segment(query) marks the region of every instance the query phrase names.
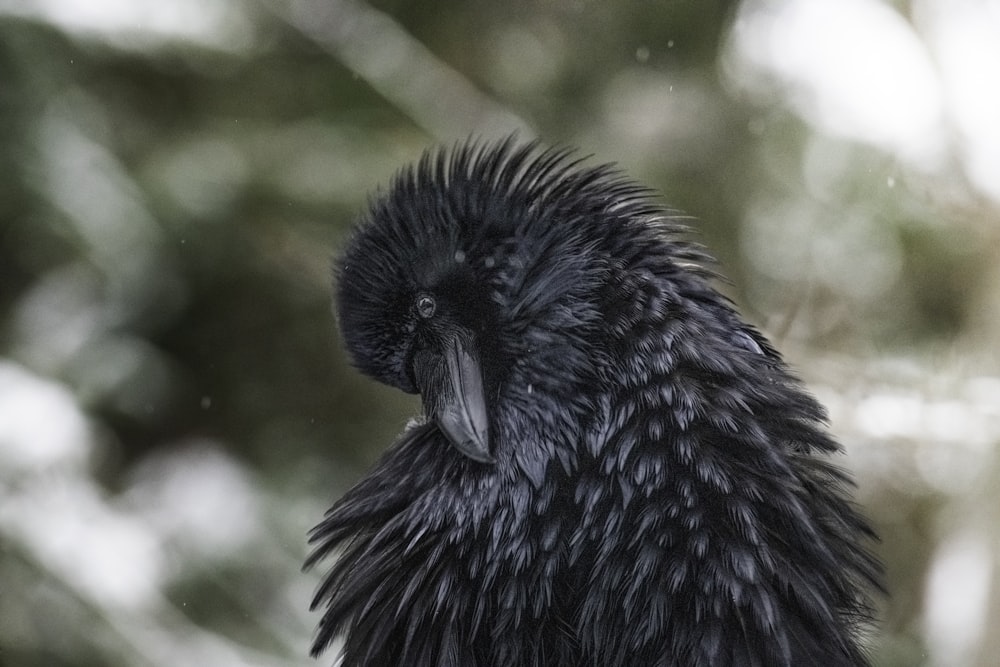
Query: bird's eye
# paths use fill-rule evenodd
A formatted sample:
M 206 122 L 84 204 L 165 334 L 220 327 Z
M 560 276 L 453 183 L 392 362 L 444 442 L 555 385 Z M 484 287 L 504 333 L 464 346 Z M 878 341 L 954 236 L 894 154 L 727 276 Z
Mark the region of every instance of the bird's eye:
M 436 302 L 431 296 L 424 294 L 418 296 L 415 302 L 416 311 L 419 316 L 424 319 L 428 319 L 433 316 L 436 310 Z

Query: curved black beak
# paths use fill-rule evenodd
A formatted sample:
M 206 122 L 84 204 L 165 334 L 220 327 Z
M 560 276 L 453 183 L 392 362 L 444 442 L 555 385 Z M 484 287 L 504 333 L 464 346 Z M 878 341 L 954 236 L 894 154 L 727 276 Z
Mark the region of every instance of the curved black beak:
M 470 459 L 482 463 L 494 463 L 489 447 L 488 419 L 481 367 L 472 343 L 463 340 L 462 336 L 455 335 L 449 338 L 439 350 L 423 350 L 416 353 L 413 360 L 414 376 L 424 404 L 425 411 L 437 424 L 455 448 Z

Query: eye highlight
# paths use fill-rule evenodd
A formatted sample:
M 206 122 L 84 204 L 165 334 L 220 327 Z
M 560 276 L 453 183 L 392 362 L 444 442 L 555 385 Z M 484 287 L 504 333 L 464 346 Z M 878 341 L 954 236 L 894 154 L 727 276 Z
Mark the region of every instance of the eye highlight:
M 415 303 L 416 313 L 423 319 L 429 319 L 436 313 L 436 301 L 430 295 L 422 294 L 417 296 Z

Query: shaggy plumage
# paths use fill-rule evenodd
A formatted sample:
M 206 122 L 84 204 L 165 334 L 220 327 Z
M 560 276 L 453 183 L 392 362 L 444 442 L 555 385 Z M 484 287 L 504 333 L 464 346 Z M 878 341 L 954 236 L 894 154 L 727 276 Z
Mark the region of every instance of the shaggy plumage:
M 867 590 L 878 586 L 879 567 L 864 546 L 873 533 L 848 499 L 849 478 L 826 459 L 840 447 L 823 429 L 824 411 L 791 374 L 773 347 L 712 287 L 707 255 L 680 237 L 683 231 L 645 190 L 606 166 L 586 166 L 567 152 L 507 141 L 428 153 L 375 197 L 347 246 L 337 270 L 339 323 L 355 366 L 378 381 L 421 395 L 426 416 L 408 427 L 372 471 L 340 500 L 313 531 L 309 565 L 336 554 L 313 603 L 324 610 L 312 651 L 316 656 L 341 637 L 343 666 L 689 667 L 853 666 L 868 664 L 855 633 L 870 612 Z

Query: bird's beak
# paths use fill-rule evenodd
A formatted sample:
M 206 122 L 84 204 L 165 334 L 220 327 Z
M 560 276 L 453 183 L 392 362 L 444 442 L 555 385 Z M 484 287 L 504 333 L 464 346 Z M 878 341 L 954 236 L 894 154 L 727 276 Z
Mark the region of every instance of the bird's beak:
M 483 463 L 495 462 L 489 450 L 488 419 L 481 367 L 472 343 L 463 341 L 461 336 L 453 336 L 437 351 L 422 350 L 414 356 L 414 374 L 427 414 L 434 419 L 443 432 L 457 450 L 472 460 Z

